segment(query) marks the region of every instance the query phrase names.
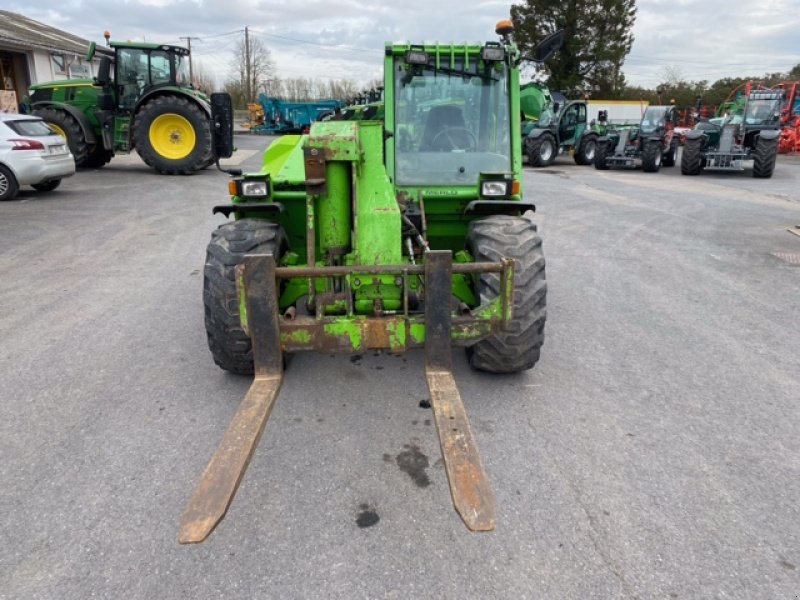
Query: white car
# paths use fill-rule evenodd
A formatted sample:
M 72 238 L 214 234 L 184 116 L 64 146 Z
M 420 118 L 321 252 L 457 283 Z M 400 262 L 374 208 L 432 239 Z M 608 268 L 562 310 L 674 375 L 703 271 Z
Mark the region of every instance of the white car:
M 31 185 L 34 189 L 44 192 L 52 191 L 58 187 L 62 178 L 72 176 L 75 172 L 75 162 L 65 139 L 45 124 L 41 118 L 35 116 L 0 113 L 0 201 L 12 200 L 18 193 L 20 186 Z

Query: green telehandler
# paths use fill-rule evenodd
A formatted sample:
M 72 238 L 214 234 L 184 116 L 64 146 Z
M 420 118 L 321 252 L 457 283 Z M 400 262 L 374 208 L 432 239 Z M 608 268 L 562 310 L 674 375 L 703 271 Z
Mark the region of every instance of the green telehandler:
M 66 139 L 78 167 L 98 168 L 107 164 L 116 153 L 128 153 L 135 149 L 146 164 L 163 174 L 191 174 L 210 165 L 213 161 L 212 150 L 213 138 L 211 109 L 208 96 L 189 85 L 188 50 L 182 47 L 149 43 L 109 42 L 115 57 L 103 56 L 95 79 L 64 80 L 32 85 L 27 110 L 41 117 Z M 93 42 L 87 55 L 87 61 L 93 58 L 96 48 Z
M 540 358 L 546 315 L 545 260 L 533 216 L 534 205 L 522 197 L 521 141 L 519 123 L 519 52 L 510 37 L 514 26 L 507 20 L 496 27 L 501 40 L 474 45 L 386 44 L 384 58 L 384 120 L 334 120 L 313 123 L 308 135 L 279 137 L 265 152 L 261 172 L 235 175 L 229 183 L 232 202 L 215 207 L 213 212 L 233 218 L 211 234 L 204 271 L 205 326 L 214 362 L 229 372 L 256 376 L 184 511 L 178 538 L 181 543 L 198 543 L 207 537 L 226 512 L 264 428 L 283 380 L 283 354 L 304 351 L 362 353 L 370 349 L 397 353 L 424 347 L 426 379 L 453 503 L 470 531 L 486 531 L 495 527 L 495 503 L 452 372 L 452 345 L 465 346 L 471 367 L 493 373 L 515 373 L 531 368 Z M 232 142 L 220 135 L 218 155 L 228 155 Z M 554 42 L 545 39 L 536 52 L 543 55 Z

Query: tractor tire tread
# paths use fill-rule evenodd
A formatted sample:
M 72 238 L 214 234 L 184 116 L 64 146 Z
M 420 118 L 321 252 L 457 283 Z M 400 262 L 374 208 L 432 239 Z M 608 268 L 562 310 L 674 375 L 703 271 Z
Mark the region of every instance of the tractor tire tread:
M 213 153 L 212 144 L 211 121 L 203 110 L 195 103 L 184 97 L 173 95 L 164 95 L 155 98 L 147 102 L 137 111 L 133 127 L 133 138 L 136 150 L 144 162 L 163 175 L 190 175 L 208 166 L 209 160 Z M 176 160 L 163 157 L 153 148 L 149 138 L 149 127 L 156 117 L 172 111 L 187 119 L 195 130 L 195 146 L 191 153 L 184 158 Z
M 704 167 L 704 158 L 702 154 L 702 140 L 687 140 L 684 145 L 681 160 L 681 174 L 686 175 L 694 176 L 701 173 Z
M 536 168 L 547 167 L 553 163 L 558 151 L 554 137 L 548 133 L 546 133 L 536 138 L 525 138 L 525 147 L 529 165 Z M 540 153 L 541 145 L 545 140 L 549 140 L 552 147 L 552 152 L 549 160 L 543 160 Z
M 777 157 L 779 140 L 766 140 L 758 139 L 753 154 L 754 161 L 753 168 L 753 177 L 758 178 L 771 178 L 775 168 Z
M 469 360 L 472 367 L 478 370 L 496 373 L 513 373 L 532 368 L 538 360 L 544 340 L 544 329 L 546 317 L 546 294 L 545 261 L 542 249 L 542 240 L 536 230 L 536 225 L 526 216 L 518 217 L 500 215 L 472 221 L 468 235 L 468 248 L 477 262 L 498 261 L 503 257 L 514 259 L 514 315 L 508 330 L 476 343 L 468 349 Z M 499 296 L 501 283 L 500 276 L 497 272 L 480 275 L 477 286 L 480 302 L 484 303 Z
M 270 253 L 278 259 L 286 246 L 285 235 L 280 225 L 266 220 L 244 219 L 225 223 L 213 232 L 208 246 L 204 270 L 204 283 L 203 296 L 206 330 L 209 348 L 216 364 L 226 371 L 242 375 L 252 374 L 254 369 L 251 340 L 241 327 L 235 277 L 235 267 L 242 263 L 246 254 L 256 254 Z
M 89 155 L 89 146 L 86 141 L 84 133 L 78 121 L 70 114 L 66 111 L 54 108 L 36 108 L 31 112 L 36 116 L 41 117 L 45 122 L 52 123 L 59 127 L 67 136 L 67 142 L 69 149 L 73 156 L 77 168 L 81 168 L 85 166 L 86 159 Z

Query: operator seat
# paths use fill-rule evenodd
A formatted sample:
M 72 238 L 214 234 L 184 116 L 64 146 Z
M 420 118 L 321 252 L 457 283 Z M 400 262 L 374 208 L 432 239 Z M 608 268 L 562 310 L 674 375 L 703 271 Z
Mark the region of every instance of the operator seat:
M 420 151 L 434 151 L 446 149 L 441 147 L 440 142 L 434 147 L 433 140 L 443 131 L 450 128 L 465 128 L 465 121 L 461 107 L 450 105 L 432 107 L 427 115 L 425 127 L 420 145 Z

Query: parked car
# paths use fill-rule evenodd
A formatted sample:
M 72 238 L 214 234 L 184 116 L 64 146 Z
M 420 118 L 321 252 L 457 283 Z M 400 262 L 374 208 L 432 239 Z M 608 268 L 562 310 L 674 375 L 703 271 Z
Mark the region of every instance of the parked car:
M 65 139 L 48 126 L 41 118 L 29 115 L 21 115 L 0 113 L 0 201 L 12 200 L 17 194 L 21 186 L 28 185 L 41 192 L 48 192 L 57 188 L 64 177 L 72 176 L 75 172 L 75 162 Z

